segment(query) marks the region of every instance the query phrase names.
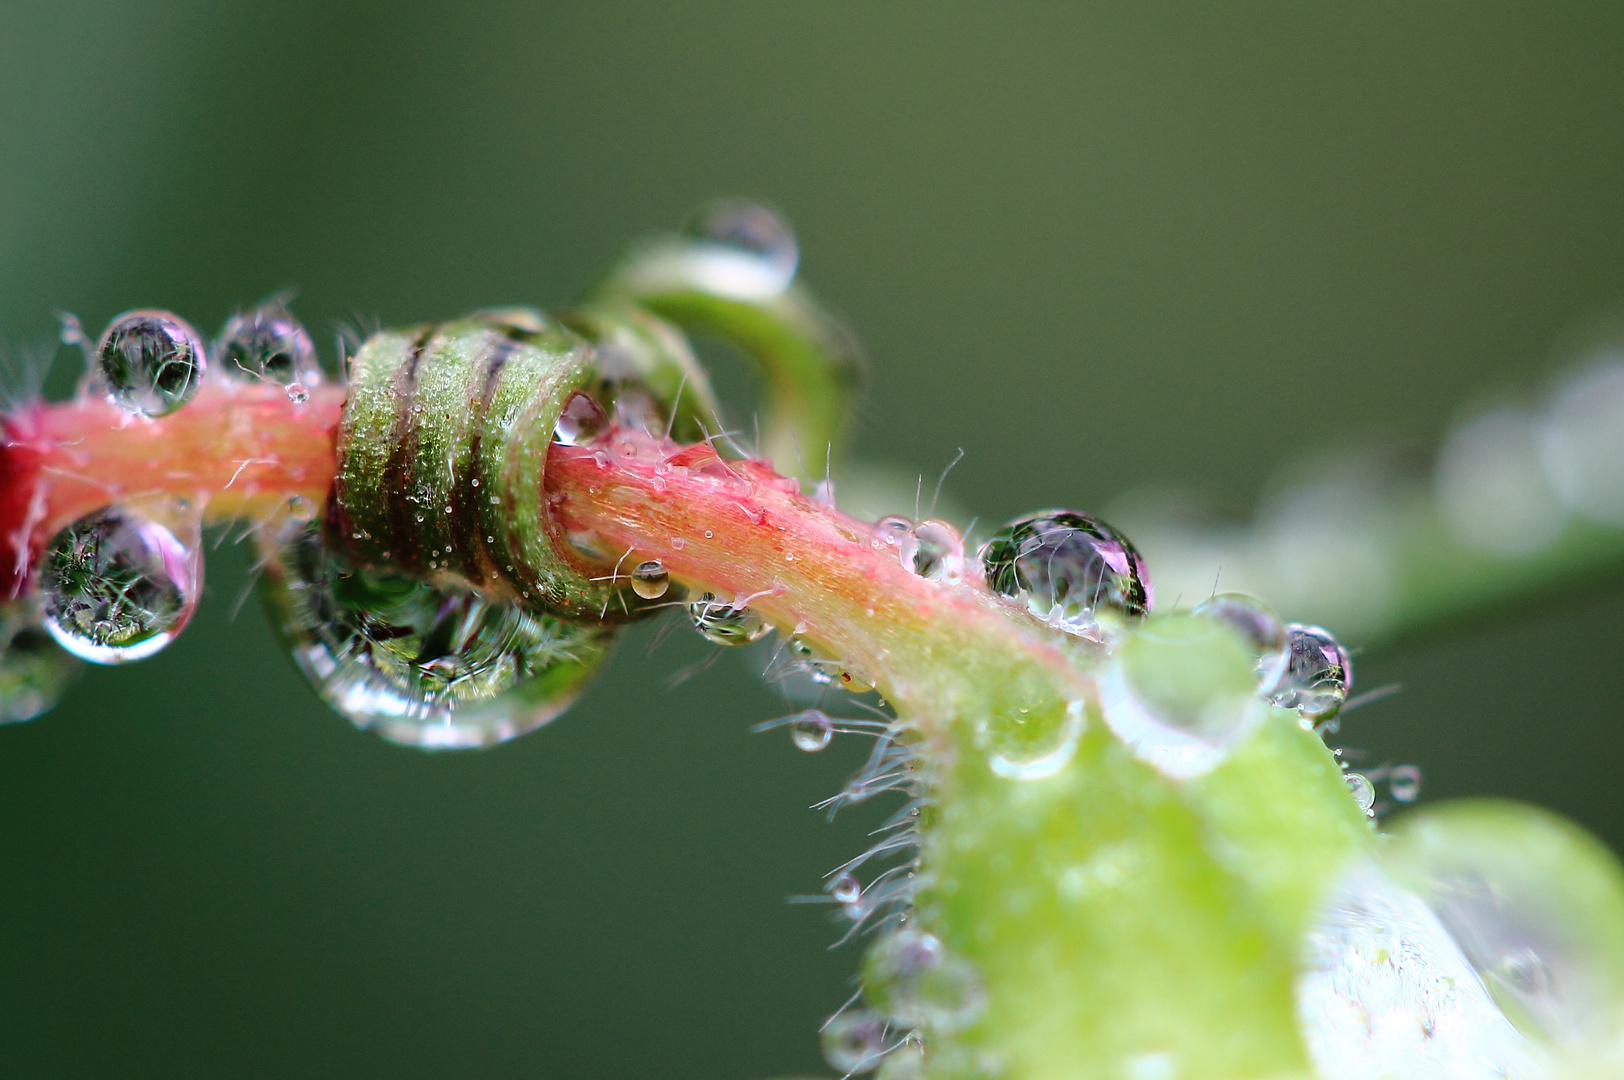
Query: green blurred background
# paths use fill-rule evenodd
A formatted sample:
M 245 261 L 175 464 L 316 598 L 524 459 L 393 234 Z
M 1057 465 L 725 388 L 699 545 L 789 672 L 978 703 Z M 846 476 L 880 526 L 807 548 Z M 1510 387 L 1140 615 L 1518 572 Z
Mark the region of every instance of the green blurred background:
M 1178 484 L 1232 514 L 1246 514 L 1272 471 L 1303 455 L 1377 441 L 1427 454 L 1452 418 L 1484 393 L 1536 393 L 1568 357 L 1563 345 L 1617 315 L 1624 296 L 1624 8 L 1612 3 L 1521 5 L 997 5 L 214 4 L 199 2 L 0 4 L 0 328 L 14 342 L 48 338 L 59 307 L 95 326 L 127 306 L 169 306 L 212 332 L 232 309 L 290 284 L 319 339 L 342 316 L 413 322 L 498 303 L 567 301 L 617 247 L 724 193 L 771 199 L 799 226 L 806 277 L 864 339 L 873 365 L 857 450 L 931 477 L 963 446 L 950 489 L 983 522 L 1052 503 L 1094 508 L 1141 484 Z M 669 692 L 664 677 L 701 654 L 687 634 L 647 656 L 648 632 L 634 633 L 579 708 L 550 728 L 487 754 L 433 757 L 384 745 L 326 712 L 276 652 L 254 602 L 232 620 L 246 557 L 228 546 L 212 559 L 205 610 L 175 648 L 129 670 L 92 670 L 53 715 L 0 732 L 0 1074 L 8 1076 L 745 1077 L 820 1070 L 814 1028 L 846 995 L 856 952 L 824 950 L 838 932 L 816 909 L 783 904 L 860 845 L 873 814 L 827 826 L 806 805 L 836 788 L 863 748 L 842 744 L 813 759 L 745 729 L 780 706 L 734 659 Z M 1403 694 L 1348 717 L 1344 741 L 1426 769 L 1425 799 L 1488 791 L 1551 804 L 1624 846 L 1614 755 L 1624 596 L 1603 590 L 1362 659 L 1362 687 L 1402 681 Z

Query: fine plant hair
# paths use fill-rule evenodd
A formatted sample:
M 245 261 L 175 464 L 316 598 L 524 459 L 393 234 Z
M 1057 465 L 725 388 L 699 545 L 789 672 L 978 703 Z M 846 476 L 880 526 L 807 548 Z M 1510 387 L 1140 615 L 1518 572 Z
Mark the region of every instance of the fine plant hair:
M 88 374 L 70 401 L 41 401 L 39 360 L 4 361 L 6 439 L 0 465 L 0 721 L 35 721 L 64 695 L 80 663 L 125 664 L 153 655 L 185 630 L 203 586 L 205 525 L 255 542 L 254 586 L 288 655 L 319 697 L 357 727 L 408 748 L 448 753 L 495 747 L 559 718 L 586 689 L 626 624 L 663 616 L 649 651 L 685 622 L 711 646 L 669 686 L 750 644 L 786 711 L 755 726 L 816 754 L 836 739 L 867 742 L 864 764 L 815 808 L 829 815 L 881 799 L 869 845 L 825 873 L 821 891 L 791 898 L 832 912 L 835 944 L 862 943 L 857 993 L 831 1007 L 818 1036 L 834 1075 L 927 1078 L 1587 1078 L 1624 1070 L 1624 873 L 1602 845 L 1552 813 L 1493 799 L 1406 808 L 1420 794 L 1421 770 L 1337 740 L 1341 716 L 1400 690 L 1355 687 L 1356 641 L 1378 648 L 1413 631 L 1616 571 L 1624 555 L 1624 362 L 1599 353 L 1540 403 L 1485 412 L 1452 431 L 1428 480 L 1317 470 L 1247 525 L 1213 526 L 1140 501 L 1105 514 L 1046 507 L 984 532 L 936 516 L 959 449 L 934 481 L 861 502 L 886 486 L 841 448 L 864 362 L 852 336 L 800 282 L 795 234 L 770 207 L 727 199 L 703 208 L 682 232 L 631 246 L 575 303 L 553 313 L 510 306 L 402 329 L 357 322 L 339 330 L 336 380 L 280 294 L 231 318 L 212 342 L 168 311 L 127 311 L 94 340 L 67 317 L 63 338 L 84 350 Z M 690 335 L 715 336 L 758 364 L 764 392 L 752 424 L 728 426 Z M 1350 552 L 1327 574 L 1315 553 Z

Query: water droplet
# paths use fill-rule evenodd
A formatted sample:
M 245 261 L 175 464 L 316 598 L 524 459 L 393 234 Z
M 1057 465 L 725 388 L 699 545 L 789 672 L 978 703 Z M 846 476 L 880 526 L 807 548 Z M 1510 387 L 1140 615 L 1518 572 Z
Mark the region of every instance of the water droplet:
M 273 305 L 235 315 L 226 323 L 212 353 L 213 362 L 229 376 L 252 381 L 266 381 L 286 386 L 290 400 L 301 402 L 308 398 L 306 387 L 321 382 L 321 373 L 312 339 L 301 324 L 281 305 Z
M 1057 699 L 1039 698 L 1026 705 L 1006 705 L 977 723 L 977 746 L 986 754 L 988 766 L 995 775 L 1012 780 L 1038 780 L 1057 775 L 1073 758 L 1085 726 L 1084 701 L 1062 702 Z
M 759 639 L 771 630 L 757 613 L 748 608 L 736 608 L 732 604 L 718 600 L 713 593 L 702 594 L 688 604 L 689 616 L 696 630 L 708 640 L 721 645 L 746 645 Z
M 1219 593 L 1195 607 L 1193 614 L 1218 620 L 1236 631 L 1257 660 L 1255 671 L 1259 691 L 1267 694 L 1276 688 L 1289 660 L 1285 628 L 1268 606 L 1254 597 L 1240 593 Z
M 913 572 L 927 580 L 957 583 L 962 577 L 964 565 L 964 552 L 962 539 L 956 529 L 946 522 L 935 519 L 926 519 L 913 527 L 914 550 L 908 566 Z
M 1145 617 L 1152 600 L 1150 580 L 1142 559 L 1127 538 L 1102 521 L 1075 511 L 1049 510 L 1012 521 L 981 548 L 980 557 L 988 586 L 996 593 L 1024 602 L 1031 612 L 1064 632 L 1093 637 L 1100 636 L 1102 615 L 1108 621 L 1139 620 Z
M 1511 803 L 1485 800 L 1456 802 L 1417 811 L 1401 819 L 1390 841 L 1380 848 L 1381 865 L 1397 883 L 1415 893 L 1435 915 L 1512 1024 L 1527 1037 L 1581 1055 L 1617 1045 L 1624 1034 L 1624 869 L 1602 843 L 1550 812 Z
M 1375 787 L 1367 777 L 1357 772 L 1349 772 L 1344 774 L 1344 780 L 1357 805 L 1368 815 L 1372 812 L 1376 797 Z
M 132 413 L 150 417 L 163 416 L 181 407 L 198 391 L 206 364 L 204 348 L 194 329 L 177 315 L 157 310 L 135 310 L 120 315 L 106 328 L 96 348 L 96 375 L 109 400 Z
M 793 718 L 789 725 L 792 742 L 797 749 L 809 753 L 818 752 L 826 748 L 832 740 L 833 732 L 833 723 L 827 715 L 817 709 L 808 709 Z
M 821 1033 L 821 1043 L 826 1062 L 841 1075 L 867 1073 L 877 1068 L 884 1056 L 887 1026 L 883 1017 L 870 1009 L 851 1009 L 831 1018 L 825 1025 Z
M 1399 765 L 1393 767 L 1388 774 L 1389 793 L 1395 801 L 1406 803 L 1414 802 L 1419 796 L 1422 782 L 1421 769 L 1413 765 Z
M 640 598 L 652 600 L 664 596 L 669 587 L 670 578 L 669 573 L 659 560 L 647 560 L 637 564 L 630 575 L 632 588 Z
M 1278 707 L 1298 710 L 1301 716 L 1312 721 L 1331 719 L 1340 710 L 1353 684 L 1353 671 L 1349 655 L 1335 637 L 1322 628 L 1300 624 L 1290 624 L 1286 627 L 1288 659 L 1274 690 L 1268 696 L 1271 703 Z
M 30 600 L 0 602 L 0 723 L 28 721 L 56 706 L 79 667 L 77 660 L 62 648 L 42 626 L 37 605 Z
M 608 415 L 594 397 L 576 390 L 567 400 L 555 425 L 553 436 L 555 442 L 570 446 L 582 445 L 591 441 L 607 427 Z M 607 464 L 606 456 L 600 463 L 600 467 Z
M 880 546 L 892 548 L 897 552 L 900 561 L 910 566 L 915 545 L 912 534 L 913 524 L 909 519 L 898 516 L 885 516 L 875 522 L 873 528 L 874 538 Z
M 59 531 L 46 549 L 38 574 L 44 626 L 63 648 L 83 659 L 103 665 L 147 658 L 161 650 L 180 633 L 195 610 L 201 591 L 202 563 L 197 545 L 187 546 L 165 526 L 125 509 L 108 508 L 92 513 Z
M 748 200 L 726 199 L 710 203 L 690 220 L 685 230 L 691 236 L 716 245 L 715 258 L 707 261 L 705 277 L 718 279 L 712 285 L 720 291 L 731 294 L 765 296 L 782 291 L 794 277 L 799 259 L 798 243 L 790 224 L 773 210 Z M 730 257 L 738 265 L 728 266 L 726 262 Z
M 287 517 L 294 522 L 306 523 L 314 519 L 316 512 L 316 507 L 312 500 L 302 495 L 294 495 L 289 498 L 286 509 Z
M 1187 779 L 1213 770 L 1261 723 L 1267 711 L 1256 695 L 1253 674 L 1254 659 L 1238 637 L 1215 620 L 1186 613 L 1155 617 L 1125 638 L 1098 678 L 1101 711 L 1107 725 L 1136 756 L 1172 778 Z
M 561 714 L 573 701 L 604 654 L 610 636 L 597 627 L 564 622 L 528 608 L 495 603 L 473 593 L 440 589 L 409 578 L 354 567 L 322 543 L 319 524 L 267 538 L 261 594 L 295 663 L 326 702 L 355 725 L 397 743 L 431 749 L 460 749 L 492 745 L 531 731 Z
M 976 967 L 968 960 L 950 953 L 935 935 L 910 927 L 888 933 L 874 944 L 865 961 L 865 997 L 882 1013 L 905 1026 L 922 1026 L 941 1032 L 957 1031 L 976 1023 L 986 1007 L 986 992 Z
M 852 693 L 864 693 L 874 689 L 874 683 L 860 670 L 854 667 L 842 665 L 836 672 L 836 679 L 843 688 Z
M 290 401 L 296 404 L 302 404 L 308 401 L 310 394 L 303 384 L 295 382 L 287 385 L 285 388 L 286 395 Z
M 848 872 L 843 872 L 832 879 L 827 887 L 829 894 L 835 901 L 844 905 L 854 904 L 861 898 L 862 888 L 860 882 L 854 875 Z

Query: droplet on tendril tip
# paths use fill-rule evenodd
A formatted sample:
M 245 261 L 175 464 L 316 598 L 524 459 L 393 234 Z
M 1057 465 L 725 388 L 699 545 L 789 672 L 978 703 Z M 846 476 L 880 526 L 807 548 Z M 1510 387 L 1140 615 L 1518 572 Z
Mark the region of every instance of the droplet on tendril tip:
M 792 718 L 789 725 L 792 743 L 799 750 L 809 753 L 819 752 L 831 744 L 833 733 L 833 723 L 827 715 L 816 709 L 808 709 Z
M 179 634 L 195 610 L 201 593 L 202 563 L 198 546 L 185 544 L 167 527 L 129 510 L 113 507 L 96 511 L 62 529 L 47 546 L 39 570 L 39 589 L 44 626 L 62 647 L 77 657 L 99 664 L 114 664 L 147 658 L 161 650 Z
M 670 579 L 669 573 L 660 560 L 649 560 L 638 563 L 630 574 L 632 590 L 641 598 L 651 600 L 660 598 L 668 591 Z
M 308 399 L 308 387 L 320 383 L 322 376 L 313 341 L 303 326 L 282 305 L 271 305 L 233 316 L 226 324 L 212 352 L 212 360 L 226 375 L 240 380 L 269 382 L 286 387 L 289 399 L 299 403 Z
M 782 291 L 794 279 L 799 259 L 798 242 L 791 226 L 780 214 L 758 203 L 741 199 L 723 199 L 710 203 L 689 220 L 684 230 L 689 236 L 715 246 L 719 255 L 736 261 L 738 265 L 730 266 L 719 260 L 702 268 L 712 287 L 727 294 L 762 297 Z
M 194 329 L 178 316 L 159 310 L 133 310 L 120 315 L 108 325 L 97 345 L 95 355 L 96 380 L 112 402 L 133 414 L 150 417 L 165 416 L 187 403 L 198 391 L 206 365 L 204 345 Z
M 989 588 L 1002 595 L 1023 602 L 1032 613 L 1063 632 L 1096 638 L 1102 633 L 1101 617 L 1108 621 L 1139 621 L 1147 615 L 1152 599 L 1150 579 L 1142 559 L 1129 540 L 1106 523 L 1086 514 L 1065 510 L 1051 510 L 1013 520 L 983 546 L 979 555 Z
M 731 646 L 744 645 L 758 640 L 771 630 L 757 613 L 746 607 L 740 608 L 718 599 L 707 591 L 687 604 L 689 616 L 697 632 L 713 643 Z
M 826 1062 L 837 1072 L 846 1075 L 866 1073 L 875 1069 L 883 1059 L 885 1048 L 886 1022 L 880 1014 L 870 1009 L 852 1009 L 841 1013 L 827 1021 L 821 1032 L 821 1045 Z
M 1353 683 L 1353 670 L 1348 652 L 1329 632 L 1319 627 L 1301 624 L 1290 624 L 1285 627 L 1287 639 L 1287 661 L 1275 687 L 1268 695 L 1270 702 L 1277 707 L 1298 710 L 1301 717 L 1308 722 L 1328 720 L 1336 715 L 1346 700 Z
M 601 404 L 589 394 L 577 390 L 569 396 L 556 422 L 552 440 L 563 445 L 574 446 L 586 444 L 599 435 L 608 426 L 608 416 Z M 607 458 L 599 463 L 601 467 L 607 464 Z
M 571 705 L 602 657 L 610 637 L 598 627 L 565 622 L 522 606 L 496 603 L 474 593 L 441 589 L 420 581 L 354 566 L 323 543 L 319 523 L 261 538 L 266 565 L 260 588 L 272 619 L 295 662 L 326 702 L 357 726 L 397 743 L 428 749 L 469 749 L 507 741 L 549 722 Z

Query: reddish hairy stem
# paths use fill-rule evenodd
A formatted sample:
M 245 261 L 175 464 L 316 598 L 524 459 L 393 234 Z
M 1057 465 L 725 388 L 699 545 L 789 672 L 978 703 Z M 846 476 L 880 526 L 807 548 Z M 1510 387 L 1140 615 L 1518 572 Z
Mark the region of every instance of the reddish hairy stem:
M 868 524 L 799 495 L 799 482 L 777 475 L 765 461 L 723 461 L 704 443 L 687 446 L 619 429 L 593 447 L 552 446 L 546 472 L 548 506 L 566 531 L 593 536 L 619 559 L 621 573 L 643 559 L 659 559 L 676 580 L 749 606 L 785 631 L 797 631 L 916 711 L 948 704 L 943 695 L 962 695 L 977 676 L 957 658 L 972 657 L 1005 673 L 1019 667 L 1051 685 L 1075 684 L 1079 678 L 1051 635 L 972 580 L 954 584 L 929 581 L 910 572 Z M 343 404 L 342 387 L 317 388 L 305 403 L 290 402 L 280 387 L 213 382 L 169 418 L 136 418 L 99 399 L 35 405 L 7 418 L 5 452 L 0 461 L 0 533 L 6 545 L 0 572 L 11 596 L 20 593 L 45 543 L 64 525 L 108 504 L 163 497 L 196 499 L 211 520 L 268 516 L 295 495 L 323 504 L 335 471 L 335 437 Z

